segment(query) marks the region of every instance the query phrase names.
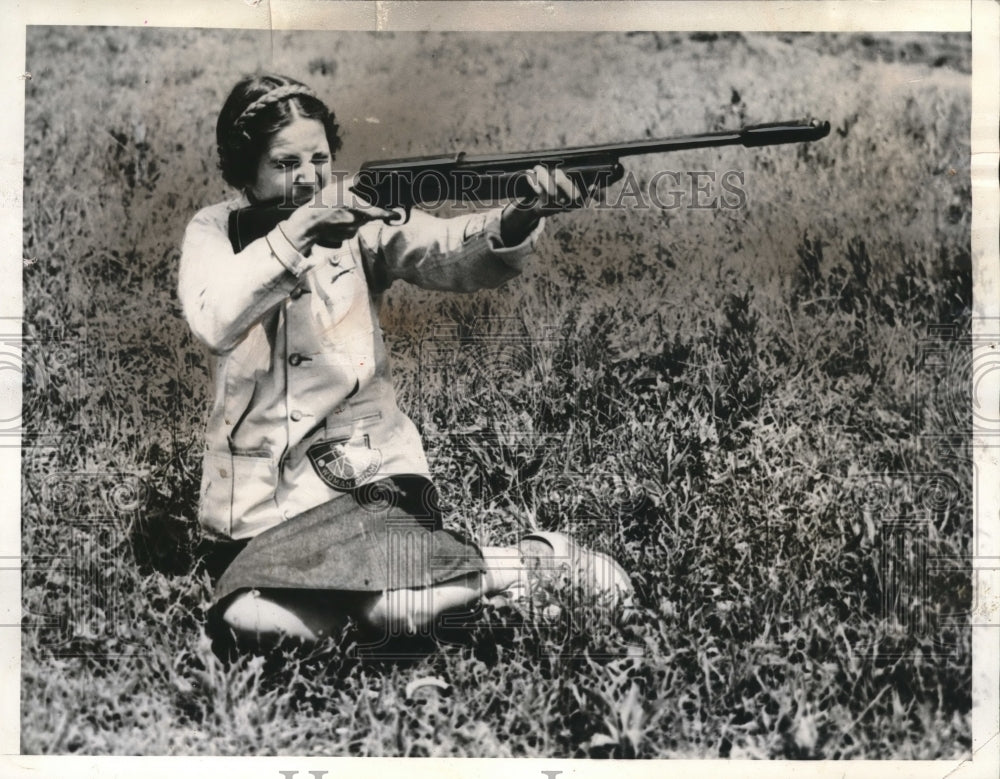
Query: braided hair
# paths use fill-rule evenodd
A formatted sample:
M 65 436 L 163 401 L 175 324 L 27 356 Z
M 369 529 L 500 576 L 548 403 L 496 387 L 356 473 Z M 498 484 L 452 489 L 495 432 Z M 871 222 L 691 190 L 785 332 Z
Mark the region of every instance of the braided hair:
M 308 86 L 292 78 L 271 74 L 245 77 L 234 86 L 222 108 L 216 125 L 216 138 L 221 172 L 225 181 L 239 190 L 253 184 L 261 155 L 266 152 L 271 138 L 291 123 L 295 116 L 318 120 L 323 124 L 331 155 L 335 155 L 342 145 L 337 122 L 334 115 Z

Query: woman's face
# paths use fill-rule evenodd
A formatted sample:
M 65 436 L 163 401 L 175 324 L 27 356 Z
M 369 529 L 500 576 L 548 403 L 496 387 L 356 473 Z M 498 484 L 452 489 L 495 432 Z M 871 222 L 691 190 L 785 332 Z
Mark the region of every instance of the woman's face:
M 318 120 L 296 116 L 291 122 L 271 138 L 270 144 L 258 162 L 255 182 L 249 191 L 255 201 L 283 200 L 301 203 L 307 200 L 328 182 L 332 158 L 323 124 Z

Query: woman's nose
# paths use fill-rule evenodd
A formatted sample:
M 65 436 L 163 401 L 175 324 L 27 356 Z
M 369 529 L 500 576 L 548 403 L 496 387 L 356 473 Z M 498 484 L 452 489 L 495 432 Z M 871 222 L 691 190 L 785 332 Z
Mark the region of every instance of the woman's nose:
M 323 173 L 324 175 L 323 165 L 306 164 L 297 168 L 294 177 L 294 184 L 302 186 L 309 185 L 320 188 L 323 184 Z

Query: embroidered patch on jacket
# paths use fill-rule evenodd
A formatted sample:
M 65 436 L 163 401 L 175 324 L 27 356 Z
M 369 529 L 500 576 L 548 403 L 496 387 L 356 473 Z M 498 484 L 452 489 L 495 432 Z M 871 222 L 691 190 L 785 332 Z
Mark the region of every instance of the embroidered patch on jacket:
M 343 491 L 352 490 L 372 478 L 377 472 L 382 463 L 382 454 L 380 450 L 371 448 L 367 434 L 362 442 L 350 441 L 344 439 L 323 441 L 314 444 L 308 448 L 307 454 L 314 469 L 321 480 L 331 488 Z

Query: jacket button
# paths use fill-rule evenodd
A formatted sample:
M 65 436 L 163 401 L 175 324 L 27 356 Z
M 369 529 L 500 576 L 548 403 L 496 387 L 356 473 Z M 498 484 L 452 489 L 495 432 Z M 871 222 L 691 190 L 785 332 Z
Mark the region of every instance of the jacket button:
M 293 353 L 288 357 L 289 364 L 295 367 L 299 366 L 304 360 L 302 355 L 298 353 Z
M 297 286 L 291 291 L 290 296 L 293 300 L 297 300 L 309 291 L 309 290 L 301 286 Z
M 303 416 L 302 412 L 298 410 L 293 410 L 290 414 L 290 419 L 296 422 L 301 420 Z

